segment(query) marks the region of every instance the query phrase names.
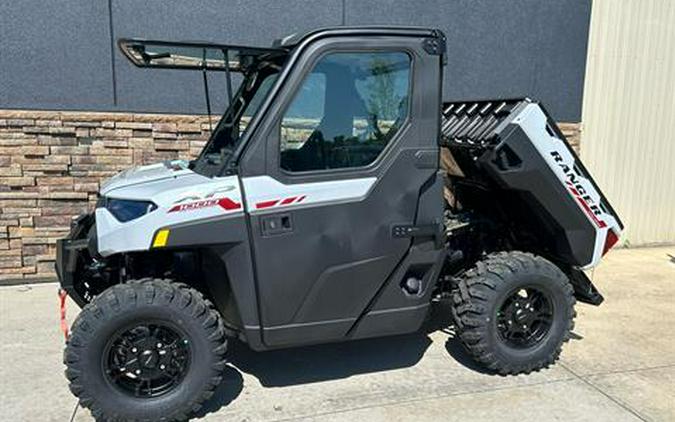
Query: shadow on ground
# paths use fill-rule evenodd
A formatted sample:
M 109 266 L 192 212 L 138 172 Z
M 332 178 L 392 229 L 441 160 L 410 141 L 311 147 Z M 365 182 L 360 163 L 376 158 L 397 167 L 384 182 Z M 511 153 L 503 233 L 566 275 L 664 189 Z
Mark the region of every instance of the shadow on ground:
M 414 334 L 285 349 L 265 352 L 254 352 L 248 346 L 237 341 L 230 343 L 229 364 L 222 383 L 215 392 L 213 396 L 196 416 L 203 416 L 229 404 L 240 394 L 243 388 L 242 372 L 255 376 L 264 387 L 277 387 L 311 383 L 345 378 L 355 375 L 411 367 L 419 362 L 431 343 L 428 333 L 441 329 L 450 336 L 446 345 L 448 352 L 461 364 L 475 371 L 484 372 L 484 370 L 474 363 L 454 336 L 449 308 L 446 304 L 436 304 L 423 330 Z
M 429 337 L 423 334 L 411 335 L 372 339 L 263 352 L 253 352 L 244 345 L 236 344 L 231 353 L 231 363 L 240 370 L 256 377 L 264 387 L 275 387 L 310 383 L 345 378 L 357 374 L 377 372 L 413 366 L 420 360 L 431 343 Z
M 194 417 L 202 417 L 209 413 L 215 412 L 224 407 L 238 397 L 243 388 L 242 372 L 254 375 L 264 387 L 276 387 L 310 383 L 344 378 L 359 374 L 383 371 L 413 366 L 420 360 L 431 343 L 430 337 L 423 333 L 416 334 L 295 348 L 264 352 L 254 352 L 244 344 L 237 342 L 230 343 L 229 362 L 223 381 L 216 390 L 213 396 Z
M 449 336 L 445 344 L 446 351 L 461 365 L 473 371 L 489 375 L 495 375 L 496 373 L 485 368 L 476 363 L 466 350 L 457 336 L 453 323 L 450 303 L 446 301 L 436 303 L 432 308 L 430 317 L 426 328 L 428 332 L 441 331 Z
M 202 408 L 191 416 L 198 418 L 203 417 L 208 414 L 216 412 L 223 407 L 227 406 L 239 396 L 243 389 L 243 379 L 241 373 L 236 369 L 229 365 L 228 365 L 225 370 L 222 383 L 216 388 L 211 399 L 206 402 Z
M 279 387 L 346 378 L 355 375 L 410 367 L 420 362 L 431 343 L 428 333 L 440 330 L 449 336 L 444 346 L 448 353 L 460 364 L 473 371 L 493 376 L 497 373 L 485 369 L 475 362 L 466 351 L 457 337 L 451 322 L 451 314 L 447 303 L 438 303 L 432 309 L 431 315 L 423 330 L 414 334 L 285 349 L 265 352 L 254 352 L 246 345 L 239 342 L 231 342 L 229 353 L 229 364 L 222 383 L 217 389 L 214 395 L 196 416 L 202 416 L 216 411 L 232 402 L 241 392 L 243 388 L 242 372 L 255 376 L 264 387 Z M 574 335 L 573 340 L 582 338 Z

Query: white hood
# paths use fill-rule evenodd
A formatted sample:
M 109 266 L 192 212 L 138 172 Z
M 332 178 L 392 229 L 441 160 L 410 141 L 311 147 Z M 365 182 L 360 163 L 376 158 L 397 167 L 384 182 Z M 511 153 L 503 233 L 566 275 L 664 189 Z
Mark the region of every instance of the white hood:
M 187 162 L 182 160 L 174 160 L 148 165 L 134 167 L 123 171 L 104 182 L 100 189 L 100 194 L 104 196 L 112 195 L 117 197 L 118 191 L 122 188 L 131 188 L 135 186 L 168 179 L 173 179 L 190 174 L 194 175 L 195 173 L 188 169 Z M 128 192 L 130 189 L 123 189 Z
M 110 198 L 153 202 L 158 208 L 135 219 L 125 222 L 120 222 L 104 207 L 96 208 L 96 224 L 100 254 L 106 256 L 116 253 L 149 249 L 154 233 L 163 227 L 217 217 L 230 216 L 237 216 L 243 213 L 243 203 L 237 175 L 210 178 L 196 173 L 180 163 L 171 162 L 133 168 L 116 175 L 105 183 L 101 189 L 101 195 Z M 227 201 L 223 206 L 222 201 Z

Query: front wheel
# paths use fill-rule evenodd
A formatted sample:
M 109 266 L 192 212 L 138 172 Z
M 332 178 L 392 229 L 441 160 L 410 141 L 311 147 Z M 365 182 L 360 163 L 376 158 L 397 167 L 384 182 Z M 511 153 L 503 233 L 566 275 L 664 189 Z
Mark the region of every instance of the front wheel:
M 145 279 L 111 287 L 83 309 L 75 322 L 64 353 L 64 361 L 71 391 L 79 398 L 82 405 L 90 409 L 96 420 L 137 420 L 162 421 L 185 420 L 207 400 L 221 381 L 224 368 L 226 346 L 223 325 L 219 314 L 201 294 L 185 285 L 157 279 Z
M 544 258 L 521 252 L 504 252 L 490 255 L 466 273 L 452 292 L 453 305 L 452 309 L 458 336 L 473 358 L 488 369 L 504 374 L 528 373 L 549 366 L 559 357 L 563 343 L 569 339 L 575 315 L 573 289 L 566 275 L 556 266 Z

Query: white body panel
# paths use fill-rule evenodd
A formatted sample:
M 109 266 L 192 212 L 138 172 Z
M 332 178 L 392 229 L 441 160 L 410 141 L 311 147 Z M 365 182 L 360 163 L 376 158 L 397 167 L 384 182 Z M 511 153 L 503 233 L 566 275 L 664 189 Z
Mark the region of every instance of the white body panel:
M 321 204 L 349 201 L 358 201 L 365 198 L 377 179 L 373 177 L 312 183 L 304 183 L 288 185 L 282 183 L 269 176 L 257 176 L 243 179 L 243 184 L 246 197 L 247 211 L 251 213 L 270 211 L 293 206 L 313 206 Z
M 209 178 L 195 173 L 183 166 L 160 163 L 127 170 L 112 178 L 101 188 L 101 194 L 108 198 L 150 201 L 157 205 L 157 209 L 128 222 L 120 222 L 105 208 L 95 209 L 99 253 L 105 257 L 116 253 L 149 250 L 155 233 L 162 228 L 181 223 L 220 217 L 224 215 L 239 216 L 244 212 L 244 203 L 238 177 L 234 176 Z M 263 212 L 298 206 L 313 206 L 346 201 L 356 201 L 364 199 L 377 180 L 373 177 L 369 178 L 285 185 L 268 176 L 243 178 L 246 195 L 247 211 L 252 213 Z
M 578 171 L 574 157 L 562 140 L 549 134 L 546 128 L 547 122 L 546 116 L 538 104 L 528 104 L 512 122 L 522 128 L 551 169 L 562 183 L 566 186 L 568 192 L 596 229 L 595 244 L 592 261 L 583 266 L 582 269 L 587 269 L 596 266 L 600 261 L 607 237 L 607 232 L 612 229 L 618 238 L 622 230 L 617 220 L 601 206 L 601 195 L 594 187 L 590 180 L 585 177 Z
M 239 216 L 245 211 L 251 214 L 273 212 L 293 207 L 306 207 L 363 200 L 378 180 L 374 177 L 340 180 L 312 183 L 284 184 L 269 176 L 256 176 L 242 179 L 243 193 L 237 176 L 209 178 L 195 173 L 186 167 L 185 162 L 172 162 L 134 168 L 120 173 L 102 186 L 101 194 L 109 198 L 150 201 L 157 205 L 157 209 L 141 217 L 125 223 L 120 222 L 107 210 L 101 207 L 95 211 L 100 255 L 107 256 L 122 252 L 149 250 L 154 234 L 160 229 L 172 225 L 228 215 Z M 574 156 L 563 141 L 547 130 L 547 117 L 537 104 L 528 104 L 512 122 L 521 127 L 548 165 L 595 228 L 595 244 L 591 261 L 583 265 L 583 269 L 594 267 L 601 259 L 608 231 L 612 230 L 617 237 L 622 233 L 619 223 L 601 204 L 602 198 L 589 179 L 578 170 Z
M 187 163 L 181 160 L 177 160 L 169 163 L 158 163 L 130 168 L 121 172 L 104 182 L 100 190 L 100 194 L 106 196 L 114 190 L 124 187 L 129 187 L 135 185 L 141 185 L 146 182 L 155 182 L 166 179 L 178 177 L 187 174 L 192 173 L 187 167 Z M 134 192 L 126 192 L 128 194 Z
M 163 164 L 154 165 L 131 169 L 113 178 L 104 185 L 102 192 L 108 198 L 152 201 L 157 205 L 157 209 L 136 219 L 126 222 L 120 222 L 105 208 L 96 208 L 96 219 L 99 253 L 103 256 L 124 252 L 149 250 L 154 234 L 161 228 L 179 223 L 229 215 L 235 216 L 243 213 L 243 205 L 239 182 L 236 176 L 217 178 L 209 178 L 195 173 L 188 169 L 171 170 Z

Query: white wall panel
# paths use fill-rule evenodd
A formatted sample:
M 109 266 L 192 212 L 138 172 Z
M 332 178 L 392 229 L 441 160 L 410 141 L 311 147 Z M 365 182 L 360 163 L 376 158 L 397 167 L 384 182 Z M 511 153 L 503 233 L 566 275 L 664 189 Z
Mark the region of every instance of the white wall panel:
M 597 0 L 593 2 L 582 120 L 581 157 L 627 226 L 624 241 L 631 245 L 675 242 L 675 0 Z

